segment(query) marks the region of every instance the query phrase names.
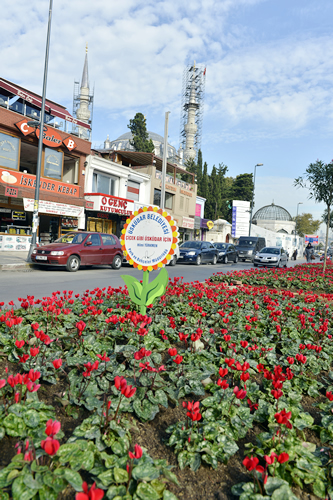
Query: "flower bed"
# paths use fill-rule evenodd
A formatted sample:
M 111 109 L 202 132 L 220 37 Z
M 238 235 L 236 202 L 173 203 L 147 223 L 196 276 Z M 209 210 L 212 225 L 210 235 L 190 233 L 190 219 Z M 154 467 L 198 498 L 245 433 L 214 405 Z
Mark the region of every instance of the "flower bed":
M 333 296 L 333 267 L 331 263 L 327 262 L 327 266 L 325 274 L 323 272 L 323 264 L 303 264 L 292 267 L 284 268 L 276 268 L 272 269 L 266 268 L 261 268 L 237 271 L 230 272 L 226 274 L 218 273 L 214 274 L 210 280 L 212 282 L 222 282 L 230 284 L 236 283 L 240 281 L 244 284 L 256 286 L 266 286 L 276 288 L 280 288 L 291 289 L 301 291 L 309 291 Z
M 22 307 L 16 310 L 11 303 L 0 312 L 1 371 L 0 376 L 0 436 L 1 442 L 0 499 L 38 499 L 75 498 L 82 500 L 92 498 L 156 500 L 234 498 L 244 500 L 267 498 L 284 499 L 333 496 L 331 454 L 333 437 L 332 306 L 312 293 L 301 296 L 287 290 L 278 292 L 267 287 L 229 286 L 223 283 L 183 283 L 176 278 L 168 287 L 166 294 L 144 316 L 134 309 L 125 288 L 87 291 L 81 296 L 73 296 L 72 292 L 56 292 L 50 297 L 37 302 L 31 297 L 20 299 Z

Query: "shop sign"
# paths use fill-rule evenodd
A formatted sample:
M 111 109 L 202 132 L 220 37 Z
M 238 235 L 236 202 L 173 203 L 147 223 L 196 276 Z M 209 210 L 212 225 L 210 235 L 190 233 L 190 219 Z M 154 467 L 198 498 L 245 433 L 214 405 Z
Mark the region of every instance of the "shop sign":
M 191 197 L 192 197 L 192 193 L 184 190 L 182 189 L 180 189 L 180 192 L 185 195 Z
M 63 144 L 71 151 L 77 147 L 77 145 L 72 137 L 69 136 L 63 140 L 58 132 L 52 127 L 48 127 L 44 125 L 43 139 L 43 143 L 47 146 L 55 148 L 59 147 Z M 15 124 L 22 134 L 26 136 L 31 134 L 35 132 L 38 139 L 40 135 L 40 129 L 27 125 L 29 120 L 25 118 Z
M 7 208 L 0 208 L 0 213 L 11 213 L 11 209 Z
M 62 139 L 60 135 L 52 128 L 50 128 L 46 126 L 44 126 L 43 133 L 43 144 L 50 147 L 59 147 L 62 143 Z M 38 127 L 36 130 L 36 135 L 39 140 L 40 133 L 40 129 Z
M 200 229 L 201 218 L 197 216 L 195 216 L 194 219 L 194 229 L 196 229 L 196 230 Z
M 193 229 L 194 229 L 194 219 L 192 218 L 187 217 L 183 217 L 182 227 L 184 228 Z
M 35 189 L 36 185 L 36 176 L 16 171 L 11 171 L 0 168 L 0 183 L 14 185 L 12 186 L 19 187 L 30 188 Z M 65 183 L 59 181 L 41 178 L 40 183 L 40 190 L 43 191 L 59 194 L 66 194 L 64 195 L 79 198 L 79 188 L 78 186 Z
M 5 191 L 5 196 L 14 197 L 18 197 L 18 188 L 15 188 L 6 186 Z
M 207 226 L 210 231 L 214 226 L 214 222 L 210 220 L 207 221 Z
M 78 220 L 79 219 L 75 218 L 62 217 L 61 221 L 61 225 L 62 229 L 77 229 L 78 227 Z
M 129 216 L 134 212 L 134 202 L 126 199 L 108 195 L 96 194 L 90 193 L 86 193 L 85 197 L 87 201 L 90 201 L 94 203 L 93 209 L 97 211 Z
M 127 221 L 122 232 L 121 241 L 126 258 L 131 264 L 140 269 L 147 270 L 157 269 L 162 267 L 171 259 L 178 242 L 178 232 L 177 227 L 169 214 L 159 209 L 150 208 L 140 209 L 131 216 Z
M 88 209 L 94 209 L 94 203 L 90 201 L 86 201 L 85 204 L 85 208 Z
M 201 219 L 201 228 L 206 229 L 212 229 L 214 225 L 214 222 L 210 220 L 206 219 Z
M 59 215 L 76 217 L 80 217 L 84 216 L 84 207 L 73 205 L 64 204 L 43 200 L 39 200 L 39 213 Z M 31 199 L 23 198 L 25 211 L 33 212 L 34 206 L 34 201 L 35 200 Z
M 12 220 L 22 220 L 22 221 L 26 220 L 26 216 L 25 212 L 21 211 L 12 211 Z

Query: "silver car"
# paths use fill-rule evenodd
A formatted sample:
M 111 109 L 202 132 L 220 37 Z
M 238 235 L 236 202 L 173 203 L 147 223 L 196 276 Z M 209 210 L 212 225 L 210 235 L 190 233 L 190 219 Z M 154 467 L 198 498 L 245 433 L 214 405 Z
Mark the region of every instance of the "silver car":
M 283 267 L 287 267 L 288 257 L 286 251 L 282 247 L 278 247 L 264 247 L 260 252 L 255 255 L 254 260 L 254 267 L 262 266 Z

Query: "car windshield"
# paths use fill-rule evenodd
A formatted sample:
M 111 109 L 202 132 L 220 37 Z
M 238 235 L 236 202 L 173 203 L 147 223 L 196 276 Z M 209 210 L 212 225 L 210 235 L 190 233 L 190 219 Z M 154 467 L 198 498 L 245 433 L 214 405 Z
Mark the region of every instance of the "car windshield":
M 180 248 L 194 248 L 198 249 L 201 248 L 201 242 L 199 241 L 186 241 L 180 245 Z
M 227 247 L 228 246 L 224 243 L 215 243 L 214 246 L 218 249 L 226 249 Z
M 257 241 L 250 238 L 245 238 L 247 239 L 241 239 L 238 244 L 238 246 L 254 247 Z
M 58 243 L 75 244 L 79 244 L 83 242 L 87 235 L 87 233 L 75 232 L 71 233 L 68 233 L 65 235 L 54 241 L 54 243 Z
M 260 253 L 264 253 L 278 255 L 280 254 L 280 249 L 274 248 L 267 247 L 263 248 L 260 252 Z

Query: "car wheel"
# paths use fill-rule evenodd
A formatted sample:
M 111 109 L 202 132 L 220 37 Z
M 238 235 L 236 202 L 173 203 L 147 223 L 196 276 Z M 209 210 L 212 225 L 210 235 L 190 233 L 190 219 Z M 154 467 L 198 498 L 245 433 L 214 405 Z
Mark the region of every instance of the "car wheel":
M 214 255 L 212 263 L 214 266 L 217 262 L 217 257 L 218 256 Z
M 238 261 L 238 257 L 236 254 L 235 261 L 234 259 L 235 265 Z
M 228 264 L 228 257 L 226 256 L 224 256 L 223 262 L 224 264 Z
M 177 259 L 176 255 L 173 255 L 172 259 L 170 261 L 169 265 L 171 266 L 175 266 L 177 261 Z
M 201 255 L 198 255 L 196 259 L 196 265 L 201 265 L 202 259 L 201 260 Z
M 121 268 L 122 263 L 122 259 L 120 255 L 116 255 L 113 260 L 112 264 L 112 268 L 117 270 Z
M 78 256 L 74 255 L 73 255 L 68 258 L 66 266 L 66 270 L 70 272 L 77 272 L 80 266 L 80 259 Z

